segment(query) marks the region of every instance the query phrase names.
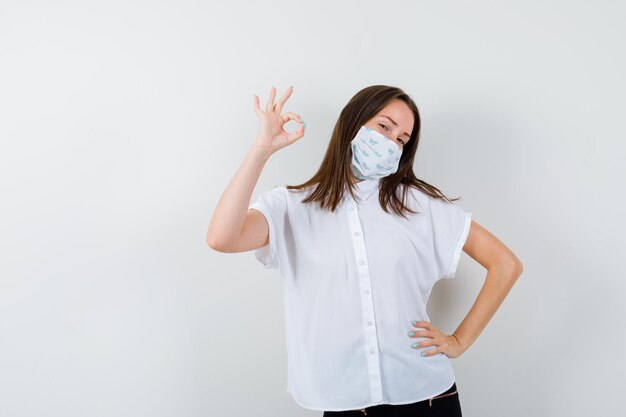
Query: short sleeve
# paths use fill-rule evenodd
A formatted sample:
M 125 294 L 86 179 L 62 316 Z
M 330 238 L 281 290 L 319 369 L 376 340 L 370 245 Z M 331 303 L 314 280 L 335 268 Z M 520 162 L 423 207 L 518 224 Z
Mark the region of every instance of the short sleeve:
M 433 198 L 430 207 L 436 267 L 439 277 L 437 278 L 453 278 L 456 272 L 462 250 L 469 233 L 472 215 L 453 203 L 448 202 L 440 199 Z
M 269 244 L 254 250 L 256 259 L 266 268 L 279 268 L 279 252 L 281 237 L 284 233 L 285 220 L 287 215 L 286 192 L 285 186 L 277 186 L 260 194 L 256 201 L 247 208 L 252 208 L 261 212 L 264 216 L 268 224 L 269 234 Z

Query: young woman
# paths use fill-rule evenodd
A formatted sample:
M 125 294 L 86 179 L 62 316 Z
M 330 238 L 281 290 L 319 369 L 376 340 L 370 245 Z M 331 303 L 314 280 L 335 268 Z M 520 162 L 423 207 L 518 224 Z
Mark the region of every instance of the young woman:
M 298 114 L 280 112 L 293 90 L 291 86 L 276 104 L 273 86 L 265 110 L 260 110 L 258 97 L 254 95 L 254 110 L 261 120 L 257 135 L 244 160 L 218 202 L 207 232 L 207 244 L 215 250 L 228 253 L 254 250 L 257 259 L 267 268 L 279 268 L 282 278 L 288 357 L 287 390 L 303 408 L 324 411 L 323 416 L 378 415 L 462 416 L 451 360 L 463 354 L 479 336 L 522 272 L 522 263 L 506 246 L 462 210 L 435 187 L 416 177 L 412 169 L 420 135 L 420 116 L 414 101 L 399 88 L 377 84 L 360 90 L 341 111 L 320 167 L 310 180 L 296 186 L 278 186 L 263 192 L 253 204 L 248 205 L 261 172 L 270 155 L 304 137 L 305 124 Z M 446 334 L 432 324 L 425 310 L 432 288 L 439 279 L 454 278 L 462 250 L 488 270 L 483 287 L 468 314 L 452 334 Z M 291 119 L 301 125 L 294 133 L 286 132 L 283 127 Z

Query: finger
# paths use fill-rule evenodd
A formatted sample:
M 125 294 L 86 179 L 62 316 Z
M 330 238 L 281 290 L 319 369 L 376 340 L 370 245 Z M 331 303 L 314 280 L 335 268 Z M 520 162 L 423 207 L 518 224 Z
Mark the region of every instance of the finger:
M 274 100 L 276 91 L 274 87 L 272 86 L 268 100 L 266 108 L 266 112 L 272 111 L 274 107 Z
M 275 111 L 279 114 L 283 111 L 282 110 L 284 104 L 290 96 L 293 90 L 291 85 L 279 100 L 275 107 Z
M 281 116 L 282 121 L 286 124 L 289 120 L 293 120 L 299 123 L 302 123 L 301 117 L 300 116 L 296 114 L 291 112 L 288 112 Z
M 425 331 L 411 331 L 408 333 L 409 337 L 415 338 L 424 337 L 432 337 L 432 332 L 427 330 L 423 330 Z M 412 332 L 412 336 L 411 334 Z
M 411 323 L 414 327 L 416 327 L 430 329 L 431 329 L 431 325 L 429 322 L 425 321 L 415 321 Z
M 432 356 L 441 352 L 441 349 L 437 348 L 433 349 L 431 349 L 425 350 L 421 352 L 421 356 L 426 357 Z
M 261 115 L 262 111 L 260 110 L 259 103 L 259 99 L 257 95 L 254 95 L 254 110 L 257 115 Z
M 436 346 L 436 345 L 432 339 L 428 340 L 424 340 L 416 342 L 411 345 L 412 348 L 417 349 L 423 348 L 431 346 Z

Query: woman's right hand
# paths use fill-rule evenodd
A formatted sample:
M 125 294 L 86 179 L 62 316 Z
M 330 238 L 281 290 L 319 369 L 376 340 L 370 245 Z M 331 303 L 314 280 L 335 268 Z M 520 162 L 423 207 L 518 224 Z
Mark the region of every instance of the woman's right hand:
M 287 90 L 278 102 L 274 104 L 276 90 L 273 86 L 264 112 L 259 107 L 259 98 L 254 94 L 254 111 L 259 116 L 260 122 L 256 140 L 257 144 L 268 151 L 268 156 L 280 149 L 293 143 L 304 136 L 304 124 L 299 115 L 289 112 L 281 116 L 282 107 L 293 91 L 292 86 Z M 282 127 L 291 120 L 301 124 L 296 131 L 289 133 Z

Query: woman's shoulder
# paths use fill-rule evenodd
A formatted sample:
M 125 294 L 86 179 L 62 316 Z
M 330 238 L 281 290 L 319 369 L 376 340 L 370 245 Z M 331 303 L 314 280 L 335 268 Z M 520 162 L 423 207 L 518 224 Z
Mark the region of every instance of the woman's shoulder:
M 283 200 L 289 205 L 300 203 L 302 199 L 309 195 L 311 191 L 311 187 L 304 189 L 298 189 L 288 188 L 288 184 L 279 184 L 273 186 L 265 191 L 265 193 L 272 196 L 271 198 Z

